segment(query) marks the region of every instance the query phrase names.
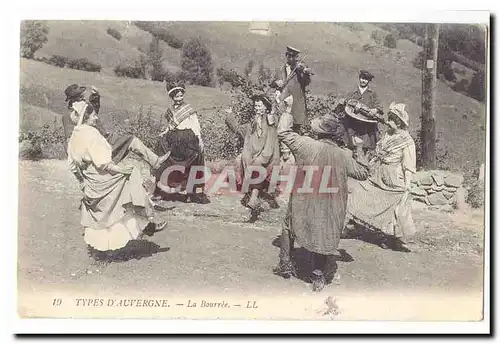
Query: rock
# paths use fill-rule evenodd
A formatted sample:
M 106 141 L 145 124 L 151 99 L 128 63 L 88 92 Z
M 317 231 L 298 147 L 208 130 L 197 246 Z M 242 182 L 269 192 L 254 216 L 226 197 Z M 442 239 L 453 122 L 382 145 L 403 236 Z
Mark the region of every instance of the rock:
M 444 187 L 443 185 L 437 186 L 439 185 L 434 184 L 433 186 L 432 184 L 432 190 L 436 191 L 437 192 L 443 191 Z
M 462 186 L 463 180 L 464 182 L 464 178 L 462 175 L 453 173 L 446 176 L 446 178 L 444 180 L 445 185 L 448 186 L 458 187 Z
M 448 204 L 442 206 L 441 205 L 440 210 L 447 213 L 451 213 L 454 212 L 454 209 L 452 205 Z
M 432 176 L 434 180 L 436 185 L 438 186 L 442 186 L 444 183 L 444 178 L 442 174 L 435 173 L 437 174 L 433 174 Z
M 443 190 L 449 192 L 455 193 L 457 189 L 457 187 L 449 186 L 444 186 Z
M 431 172 L 423 172 L 423 173 L 419 175 L 417 180 L 420 186 L 421 185 L 432 185 L 433 183 L 433 178 Z
M 428 196 L 429 201 L 431 205 L 444 205 L 448 203 L 448 201 L 444 196 L 442 192 L 437 192 Z
M 427 205 L 429 205 L 429 202 L 427 197 L 420 196 L 416 196 L 412 198 L 414 199 L 412 200 L 423 203 Z
M 418 187 L 414 187 L 410 190 L 411 194 L 415 195 L 416 196 L 420 196 L 425 197 L 427 194 L 425 190 L 425 189 L 422 188 L 417 186 Z
M 428 188 L 430 189 L 426 189 L 427 194 L 431 195 L 432 194 L 436 193 L 435 189 L 434 191 L 433 188 Z
M 455 195 L 455 192 L 450 192 L 445 190 L 442 192 L 445 198 L 449 200 L 450 199 Z

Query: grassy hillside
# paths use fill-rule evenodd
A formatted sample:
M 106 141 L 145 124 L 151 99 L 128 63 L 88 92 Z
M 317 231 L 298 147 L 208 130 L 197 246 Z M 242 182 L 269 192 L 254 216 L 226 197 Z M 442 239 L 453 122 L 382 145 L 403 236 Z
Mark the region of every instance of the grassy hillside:
M 55 67 L 36 61 L 21 59 L 20 102 L 21 106 L 20 123 L 21 129 L 35 129 L 40 125 L 46 123 L 53 123 L 55 119 L 67 111 L 64 94 L 64 90 L 69 84 L 76 83 L 87 86 L 94 85 L 99 89 L 102 97 L 101 116 L 104 122 L 111 123 L 115 120 L 122 120 L 126 118 L 132 118 L 137 115 L 142 107 L 145 113 L 150 107 L 155 118 L 159 118 L 166 107 L 170 104 L 170 100 L 167 96 L 164 84 L 159 82 L 114 77 L 106 75 Z M 186 99 L 197 108 L 205 108 L 215 106 L 222 106 L 229 103 L 229 96 L 214 88 L 210 88 L 193 86 L 188 88 Z M 207 112 L 201 111 L 201 118 Z
M 49 57 L 55 54 L 65 56 L 71 59 L 86 58 L 93 62 L 99 63 L 103 68 L 103 73 L 109 74 L 113 74 L 113 68 L 117 66 L 120 62 L 131 62 L 139 58 L 141 52 L 146 52 L 153 37 L 150 34 L 125 21 L 46 21 L 49 30 L 48 41 L 37 53 L 37 57 L 45 56 Z M 179 68 L 180 62 L 180 55 L 176 56 L 176 50 L 171 48 L 166 43 L 160 42 L 161 48 L 170 59 L 165 61 L 165 67 L 173 69 Z M 109 27 L 118 30 L 123 37 L 118 41 L 106 32 Z
M 363 68 L 371 71 L 376 76 L 373 85 L 385 107 L 392 101 L 405 102 L 411 117 L 411 130 L 414 134 L 420 127 L 421 72 L 410 64 L 421 48 L 409 41 L 399 39 L 397 49 L 390 49 L 376 44 L 371 37 L 373 31 L 380 28 L 370 24 L 304 23 L 271 23 L 271 36 L 254 35 L 249 32 L 249 22 L 166 22 L 160 24 L 171 33 L 184 40 L 196 36 L 202 37 L 212 52 L 215 67 L 224 66 L 242 70 L 249 60 L 255 60 L 257 70 L 260 62 L 273 69 L 281 66 L 284 60 L 284 46 L 293 45 L 307 55 L 306 63 L 315 71 L 310 89 L 313 94 L 323 95 L 333 93 L 344 95 L 356 87 L 358 71 Z M 138 49 L 147 49 L 152 35 L 124 22 L 72 22 L 48 22 L 50 31 L 49 41 L 37 55 L 59 54 L 75 58 L 86 57 L 101 64 L 105 70 L 101 73 L 90 73 L 57 68 L 31 61 L 21 61 L 21 103 L 42 108 L 40 116 L 46 111 L 60 113 L 66 111 L 62 92 L 67 85 L 73 82 L 96 85 L 103 93 L 103 116 L 122 118 L 137 113 L 140 107 L 152 106 L 153 112 L 158 113 L 168 102 L 162 84 L 143 80 L 131 80 L 112 77 L 112 68 L 122 60 L 133 59 L 140 53 Z M 437 88 L 437 104 L 436 123 L 441 154 L 448 153 L 444 163 L 451 168 L 469 167 L 479 161 L 484 161 L 486 116 L 484 104 L 454 91 L 446 84 L 440 81 Z M 196 106 L 205 107 L 229 103 L 229 96 L 216 89 L 193 87 L 187 98 Z M 179 66 L 181 51 L 162 44 L 165 59 L 171 66 Z M 29 125 L 33 119 L 33 108 L 22 111 L 21 125 Z M 118 42 L 106 33 L 108 27 L 116 28 L 124 37 Z

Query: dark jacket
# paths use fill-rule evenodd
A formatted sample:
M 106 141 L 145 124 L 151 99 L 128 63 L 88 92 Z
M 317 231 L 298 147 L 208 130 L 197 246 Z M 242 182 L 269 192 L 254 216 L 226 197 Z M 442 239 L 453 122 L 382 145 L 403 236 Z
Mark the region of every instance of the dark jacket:
M 311 80 L 310 75 L 306 73 L 304 73 L 302 68 L 298 68 L 293 74 L 290 81 L 282 91 L 282 93 L 280 97 L 282 101 L 287 98 L 291 94 L 293 97 L 293 102 L 291 111 L 295 126 L 296 125 L 303 125 L 307 123 L 307 119 L 306 94 L 306 87 L 310 84 Z M 282 80 L 285 81 L 288 76 L 286 68 L 288 64 L 285 64 L 281 70 L 282 76 Z
M 369 123 L 360 121 L 345 115 L 344 124 L 346 131 L 345 142 L 348 147 L 352 149 L 353 147 L 352 137 L 357 136 L 363 140 L 364 148 L 366 150 L 374 150 L 379 138 L 380 132 L 378 127 L 378 123 Z M 348 94 L 345 99 L 348 101 L 353 99 L 359 101 L 371 109 L 375 108 L 378 109 L 379 113 L 383 114 L 383 108 L 381 105 L 377 95 L 374 91 L 369 88 L 362 94 L 357 87 L 356 90 Z

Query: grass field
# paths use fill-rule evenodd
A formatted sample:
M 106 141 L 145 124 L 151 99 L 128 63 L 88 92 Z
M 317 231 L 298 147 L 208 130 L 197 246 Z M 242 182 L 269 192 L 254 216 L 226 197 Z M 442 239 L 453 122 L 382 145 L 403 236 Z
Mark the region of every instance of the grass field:
M 283 53 L 285 45 L 292 45 L 302 50 L 307 56 L 306 62 L 315 72 L 310 89 L 312 94 L 325 95 L 329 93 L 344 95 L 356 87 L 358 71 L 364 67 L 376 75 L 373 86 L 386 109 L 391 101 L 405 102 L 411 117 L 410 129 L 415 134 L 420 126 L 420 114 L 421 80 L 420 71 L 412 66 L 411 62 L 421 48 L 409 41 L 399 40 L 397 49 L 391 49 L 375 44 L 371 37 L 372 30 L 379 29 L 371 24 L 299 23 L 271 23 L 271 36 L 260 36 L 249 33 L 249 24 L 244 22 L 177 22 L 161 24 L 171 33 L 184 40 L 196 36 L 202 37 L 212 52 L 215 67 L 223 66 L 242 70 L 249 60 L 254 60 L 257 69 L 261 61 L 271 69 L 280 68 L 284 58 Z M 73 58 L 85 57 L 103 65 L 102 73 L 91 73 L 58 68 L 32 61 L 21 60 L 21 129 L 38 126 L 46 120 L 52 123 L 56 115 L 66 112 L 63 93 L 64 87 L 74 82 L 86 85 L 96 85 L 102 93 L 102 116 L 104 120 L 120 120 L 136 115 L 141 107 L 146 111 L 150 106 L 154 115 L 158 116 L 169 101 L 161 83 L 144 80 L 133 80 L 114 77 L 111 69 L 121 61 L 134 59 L 140 54 L 139 49 L 146 49 L 152 39 L 150 34 L 124 22 L 86 21 L 66 21 L 62 22 L 48 22 L 50 33 L 48 42 L 36 55 L 60 54 Z M 452 90 L 446 83 L 439 81 L 437 89 L 437 102 L 436 125 L 439 142 L 439 154 L 443 156 L 443 165 L 452 169 L 468 169 L 484 161 L 486 129 L 486 114 L 484 104 Z M 214 88 L 190 87 L 186 98 L 196 107 L 209 107 L 229 104 L 230 95 Z M 180 65 L 181 51 L 162 44 L 163 53 L 167 64 L 174 68 Z M 116 28 L 123 37 L 119 42 L 106 33 L 108 27 Z M 207 120 L 211 123 L 211 113 L 202 114 Z

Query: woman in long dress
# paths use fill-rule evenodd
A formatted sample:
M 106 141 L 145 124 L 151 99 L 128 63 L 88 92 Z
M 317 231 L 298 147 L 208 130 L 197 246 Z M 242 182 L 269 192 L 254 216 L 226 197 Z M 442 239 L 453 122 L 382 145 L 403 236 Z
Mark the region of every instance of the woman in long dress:
M 148 202 L 148 198 L 139 169 L 133 166 L 125 166 L 112 160 L 112 147 L 94 126 L 97 121 L 97 117 L 92 105 L 86 105 L 78 120 L 68 143 L 68 162 L 71 170 L 78 180 L 83 194 L 81 213 L 81 225 L 85 228 L 84 239 L 91 249 L 98 251 L 111 253 L 126 246 L 130 240 L 138 239 L 147 225 L 153 221 L 153 210 Z M 156 168 L 168 158 L 168 153 L 160 158 L 150 150 L 138 139 L 134 138 L 129 148 L 143 157 L 149 157 L 148 161 L 155 161 L 153 168 Z
M 184 99 L 184 95 L 186 91 L 182 83 L 172 83 L 167 85 L 167 93 L 174 103 L 166 110 L 165 115 L 167 122 L 167 128 L 160 134 L 157 147 L 157 153 L 164 154 L 167 152 L 171 152 L 170 158 L 159 168 L 156 174 L 157 185 L 154 193 L 153 200 L 158 201 L 169 198 L 169 194 L 176 194 L 175 190 L 183 191 L 187 191 L 187 201 L 195 203 L 207 204 L 211 201 L 204 191 L 205 183 L 203 170 L 205 165 L 203 141 L 201 135 L 201 127 L 195 110 Z M 189 180 L 192 168 L 196 172 L 195 177 L 198 182 L 193 185 L 192 190 L 189 184 Z M 181 168 L 183 171 L 178 170 L 165 173 L 168 167 L 172 167 Z
M 416 171 L 416 159 L 415 144 L 408 131 L 409 121 L 409 116 L 405 109 L 405 104 L 399 104 L 391 103 L 389 110 L 387 123 L 389 127 L 376 146 L 374 158 L 370 162 L 370 177 L 365 181 L 352 181 L 348 205 L 348 217 L 358 224 L 375 231 L 381 238 L 381 247 L 387 248 L 390 240 L 401 238 L 405 239 L 410 237 L 416 232 L 411 213 L 411 196 L 409 191 L 412 176 Z

